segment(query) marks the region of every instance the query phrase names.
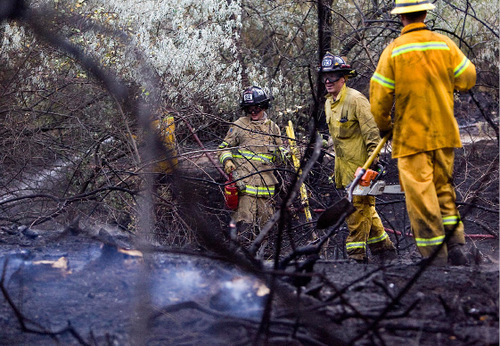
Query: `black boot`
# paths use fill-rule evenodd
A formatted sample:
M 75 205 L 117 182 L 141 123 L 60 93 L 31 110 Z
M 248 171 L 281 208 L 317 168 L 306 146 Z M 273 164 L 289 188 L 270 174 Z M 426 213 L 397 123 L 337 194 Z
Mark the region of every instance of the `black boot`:
M 464 254 L 461 248 L 464 245 L 458 244 L 450 244 L 452 245 L 448 245 L 448 261 L 450 265 L 456 266 L 460 266 L 467 265 L 468 263 L 467 259 Z
M 395 249 L 387 249 L 385 250 L 384 250 L 373 253 L 373 256 L 379 264 L 393 264 L 399 258 Z
M 368 264 L 368 258 L 366 257 L 362 258 L 358 258 L 350 257 L 348 259 L 348 263 L 351 264 Z

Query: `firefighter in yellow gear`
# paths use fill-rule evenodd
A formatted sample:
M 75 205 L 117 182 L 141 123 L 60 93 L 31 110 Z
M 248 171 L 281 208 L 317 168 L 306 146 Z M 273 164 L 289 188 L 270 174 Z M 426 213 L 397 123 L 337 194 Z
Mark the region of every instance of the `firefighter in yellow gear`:
M 366 97 L 356 90 L 346 86 L 346 82 L 349 76 L 355 75 L 355 71 L 340 57 L 327 53 L 323 58 L 319 73 L 328 93 L 325 104 L 325 114 L 335 153 L 335 182 L 337 188 L 345 188 L 351 183 L 355 176 L 356 169 L 364 164 L 381 139 L 376 124 L 370 111 L 370 104 Z M 346 219 L 349 232 L 346 242 L 346 248 L 349 258 L 359 262 L 367 262 L 366 248 L 367 244 L 373 255 L 383 260 L 388 260 L 396 258 L 395 248 L 384 228 L 380 218 L 375 209 L 375 196 L 354 196 L 352 203 L 357 210 Z
M 461 245 L 465 244 L 463 224 L 456 206 L 456 196 L 452 181 L 454 149 L 461 146 L 458 124 L 454 116 L 454 90 L 465 91 L 475 86 L 476 74 L 475 67 L 471 62 L 449 37 L 431 31 L 424 23 L 427 12 L 436 6 L 426 0 L 396 0 L 392 14 L 399 14 L 404 26 L 399 36 L 384 49 L 370 83 L 370 95 L 371 109 L 381 133 L 393 131 L 392 156 L 397 159 L 401 184 L 405 192 L 407 208 L 417 247 L 424 258 L 428 257 L 441 246 L 434 264 L 445 265 L 448 261 L 453 265 L 466 264 L 466 259 L 461 249 Z M 443 244 L 446 232 L 450 234 L 447 244 Z M 391 120 L 391 111 L 395 99 L 395 113 Z
M 159 134 L 164 146 L 169 152 L 169 157 L 163 158 L 156 164 L 155 168 L 155 172 L 162 174 L 170 173 L 174 170 L 178 163 L 176 146 L 175 131 L 175 124 L 174 117 L 168 114 L 160 119 L 154 120 L 152 124 L 154 129 L 158 130 Z
M 261 87 L 253 86 L 244 91 L 240 105 L 245 114 L 233 123 L 219 147 L 219 160 L 227 174 L 232 174 L 234 180 L 241 179 L 236 182 L 239 196 L 237 209 L 232 216 L 230 227 L 237 228 L 238 238 L 242 244 L 249 245 L 256 235 L 255 227 L 260 228 L 268 221 L 274 212 L 273 203 L 273 198 L 278 181 L 273 172 L 276 162 L 282 159 L 283 149 L 280 129 L 273 121 L 269 119 L 266 111 L 270 106 L 271 99 Z

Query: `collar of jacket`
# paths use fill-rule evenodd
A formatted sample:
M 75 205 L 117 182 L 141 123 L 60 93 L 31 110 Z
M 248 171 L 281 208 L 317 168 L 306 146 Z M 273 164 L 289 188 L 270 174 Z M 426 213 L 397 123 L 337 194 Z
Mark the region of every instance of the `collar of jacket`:
M 334 106 L 341 105 L 343 102 L 345 98 L 347 91 L 347 89 L 346 84 L 344 84 L 341 89 L 336 99 L 334 99 L 332 94 L 328 94 L 327 97 L 327 98 L 331 99 L 331 103 L 332 107 Z
M 405 26 L 401 31 L 401 35 L 414 31 L 423 30 L 429 30 L 426 25 L 426 24 L 420 22 L 418 23 L 412 23 Z

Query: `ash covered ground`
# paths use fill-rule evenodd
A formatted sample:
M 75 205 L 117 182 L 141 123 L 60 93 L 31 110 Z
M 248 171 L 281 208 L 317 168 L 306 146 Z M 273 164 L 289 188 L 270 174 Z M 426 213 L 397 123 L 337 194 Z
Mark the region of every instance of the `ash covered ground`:
M 55 344 L 128 345 L 143 344 L 154 345 L 191 345 L 252 344 L 260 334 L 257 344 L 381 344 L 395 344 L 408 343 L 424 345 L 447 344 L 464 344 L 485 345 L 498 343 L 498 262 L 489 261 L 465 267 L 430 267 L 422 271 L 422 267 L 407 259 L 390 266 L 350 264 L 344 260 L 320 260 L 316 263 L 312 280 L 297 293 L 297 288 L 280 279 L 275 287 L 274 298 L 268 331 L 259 330 L 271 284 L 259 273 L 250 273 L 227 261 L 161 252 L 142 253 L 127 251 L 80 234 L 45 233 L 21 248 L 15 243 L 20 234 L 2 238 L 3 272 L 0 317 L 1 343 L 7 345 L 51 345 Z

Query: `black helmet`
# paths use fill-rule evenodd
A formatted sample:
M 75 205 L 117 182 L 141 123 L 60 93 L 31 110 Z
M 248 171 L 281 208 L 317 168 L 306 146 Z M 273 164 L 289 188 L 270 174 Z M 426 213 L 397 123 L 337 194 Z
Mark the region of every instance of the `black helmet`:
M 270 103 L 271 99 L 262 88 L 256 86 L 252 86 L 252 87 L 245 89 L 243 92 L 242 98 L 240 104 L 240 108 L 244 108 L 252 106 L 258 106 L 263 109 L 267 109 L 270 107 Z
M 357 76 L 357 72 L 349 65 L 340 56 L 336 56 L 328 52 L 323 57 L 321 65 L 318 69 L 318 73 L 337 72 L 343 72 L 344 75 L 348 75 L 349 77 L 353 77 Z

